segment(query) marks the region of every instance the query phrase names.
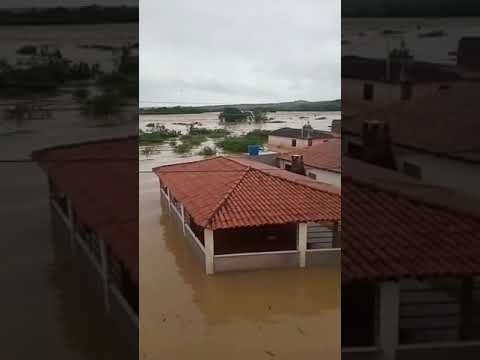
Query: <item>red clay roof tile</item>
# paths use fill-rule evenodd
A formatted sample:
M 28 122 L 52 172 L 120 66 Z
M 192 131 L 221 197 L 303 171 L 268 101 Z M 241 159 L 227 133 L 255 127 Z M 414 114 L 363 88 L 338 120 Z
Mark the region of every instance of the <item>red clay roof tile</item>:
M 32 154 L 33 159 L 37 161 L 47 173 L 57 187 L 70 198 L 79 220 L 107 242 L 116 258 L 124 263 L 133 281 L 138 285 L 138 159 L 136 155 L 138 151 L 138 146 L 136 137 L 119 139 L 103 140 L 86 143 L 61 146 L 38 151 Z
M 307 180 L 303 177 L 277 168 L 243 159 L 237 158 L 218 157 L 199 161 L 165 166 L 153 169 L 162 183 L 168 187 L 175 198 L 184 204 L 186 210 L 198 225 L 212 229 L 221 229 L 262 225 L 317 221 L 336 221 L 340 219 L 341 198 L 337 188 Z
M 302 155 L 304 163 L 307 166 L 334 172 L 341 172 L 341 139 L 332 139 L 316 144 L 315 144 L 310 147 L 305 148 L 292 152 L 280 154 L 279 158 L 290 162 L 293 155 Z

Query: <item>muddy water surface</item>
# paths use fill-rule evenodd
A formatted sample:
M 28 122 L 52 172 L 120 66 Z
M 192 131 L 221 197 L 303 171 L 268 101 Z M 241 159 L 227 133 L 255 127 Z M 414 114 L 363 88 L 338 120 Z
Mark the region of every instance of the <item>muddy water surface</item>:
M 322 268 L 229 273 L 206 276 L 202 268 L 192 255 L 176 223 L 168 215 L 168 210 L 162 209 L 159 196 L 159 189 L 157 177 L 150 173 L 140 173 L 140 359 L 188 360 L 195 359 L 307 359 L 340 359 L 340 270 L 336 268 Z

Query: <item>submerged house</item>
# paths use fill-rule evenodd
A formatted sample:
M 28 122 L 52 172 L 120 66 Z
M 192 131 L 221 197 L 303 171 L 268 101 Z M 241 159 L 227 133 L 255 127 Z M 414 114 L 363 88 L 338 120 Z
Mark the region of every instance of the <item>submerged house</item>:
M 308 267 L 316 264 L 339 263 L 340 242 L 339 227 L 341 208 L 340 190 L 332 186 L 258 162 L 238 157 L 215 157 L 208 159 L 153 168 L 159 179 L 161 196 L 173 218 L 179 222 L 194 254 L 204 266 L 207 274 L 224 271 L 285 267 Z
M 344 159 L 343 170 L 342 199 L 346 205 L 342 213 L 342 359 L 421 359 L 425 358 L 448 359 L 461 355 L 461 359 L 477 359 L 480 349 L 480 215 L 478 203 L 454 191 L 422 183 L 399 173 L 349 159 Z
M 295 167 L 296 163 L 300 162 L 304 170 L 302 174 L 312 179 L 339 187 L 341 186 L 341 139 L 332 139 L 330 140 L 325 140 L 310 147 L 286 153 L 279 154 L 277 158 L 278 165 L 281 169 L 292 170 L 292 166 Z
M 130 157 L 138 151 L 137 139 L 129 138 L 96 141 L 70 145 L 59 146 L 37 151 L 32 154 L 33 159 L 37 161 L 48 177 L 52 215 L 68 235 L 66 239 L 59 239 L 67 242 L 72 250 L 72 256 L 81 257 L 96 276 L 84 280 L 98 283 L 103 290 L 106 310 L 119 322 L 129 335 L 136 334 L 138 330 L 138 263 L 138 179 L 138 164 L 136 156 Z
M 268 148 L 272 150 L 286 151 L 305 148 L 309 147 L 324 141 L 326 139 L 338 138 L 340 135 L 330 132 L 313 129 L 311 125 L 307 123 L 300 129 L 286 127 L 275 130 L 270 133 L 268 137 Z

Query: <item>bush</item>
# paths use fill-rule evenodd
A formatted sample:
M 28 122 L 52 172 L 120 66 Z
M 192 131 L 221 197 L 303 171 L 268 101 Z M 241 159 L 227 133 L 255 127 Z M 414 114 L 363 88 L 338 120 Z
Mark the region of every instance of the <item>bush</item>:
M 226 136 L 230 134 L 230 131 L 225 129 L 217 129 L 197 128 L 191 128 L 190 132 L 189 130 L 189 135 L 202 135 L 211 138 L 221 138 Z
M 182 143 L 180 144 L 175 146 L 174 151 L 174 152 L 179 153 L 185 153 L 189 152 L 192 148 L 191 144 L 186 143 Z
M 245 112 L 237 108 L 228 107 L 230 108 L 225 108 L 223 112 L 219 114 L 219 117 L 220 121 L 229 122 L 240 122 L 245 121 L 252 117 L 250 112 Z
M 24 45 L 26 46 L 22 46 L 16 50 L 17 54 L 24 55 L 35 55 L 37 54 L 37 50 L 36 46 L 30 45 Z
M 209 156 L 217 155 L 215 154 L 217 153 L 216 149 L 208 146 L 204 146 L 198 153 L 198 155 Z
M 221 147 L 224 151 L 234 153 L 246 153 L 248 150 L 248 145 L 261 145 L 266 143 L 268 139 L 269 131 L 263 130 L 254 130 L 244 135 L 236 136 L 229 136 L 222 140 L 217 142 L 217 146 Z
M 139 131 L 140 139 L 140 144 L 149 144 L 158 143 L 156 144 L 162 143 L 168 139 L 174 138 L 179 136 L 181 134 L 177 131 L 168 129 L 163 126 L 155 126 L 154 130 L 146 131 Z
M 73 97 L 77 99 L 78 101 L 82 102 L 86 100 L 89 96 L 89 90 L 85 88 L 76 88 L 73 93 Z

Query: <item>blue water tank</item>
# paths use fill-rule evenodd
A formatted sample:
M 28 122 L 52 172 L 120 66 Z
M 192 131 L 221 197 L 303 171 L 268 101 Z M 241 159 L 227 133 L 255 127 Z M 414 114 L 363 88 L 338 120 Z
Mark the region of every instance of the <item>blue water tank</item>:
M 248 154 L 251 156 L 258 156 L 260 151 L 261 147 L 260 145 L 248 145 Z

